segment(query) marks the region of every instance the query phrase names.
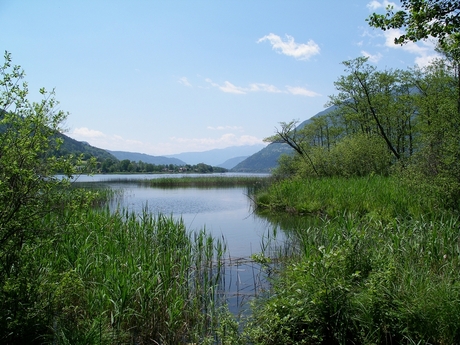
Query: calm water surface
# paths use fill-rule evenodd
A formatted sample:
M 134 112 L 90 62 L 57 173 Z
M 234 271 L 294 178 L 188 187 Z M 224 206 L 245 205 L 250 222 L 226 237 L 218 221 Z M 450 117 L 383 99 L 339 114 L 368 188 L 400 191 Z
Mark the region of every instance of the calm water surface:
M 163 188 L 143 186 L 134 182 L 120 182 L 120 179 L 147 179 L 167 177 L 183 177 L 179 174 L 165 175 L 106 175 L 80 176 L 77 182 L 91 182 L 123 191 L 122 196 L 112 204 L 112 208 L 121 207 L 140 214 L 146 207 L 152 213 L 170 215 L 178 219 L 182 218 L 188 230 L 192 231 L 204 229 L 216 238 L 223 238 L 227 246 L 228 269 L 226 271 L 226 285 L 225 289 L 234 295 L 229 300 L 230 306 L 233 310 L 239 312 L 236 308 L 245 298 L 254 294 L 263 277 L 259 266 L 250 261 L 251 254 L 262 252 L 262 247 L 269 243 L 268 239 L 274 240 L 274 233 L 279 233 L 270 222 L 257 216 L 253 212 L 246 188 Z M 233 174 L 237 176 L 269 176 L 262 175 Z
M 244 187 L 230 188 L 162 188 L 145 186 L 132 182 L 120 182 L 120 180 L 146 179 L 171 177 L 178 178 L 185 176 L 180 174 L 153 174 L 149 175 L 106 175 L 80 176 L 76 182 L 92 182 L 118 190 L 123 190 L 123 196 L 114 202 L 113 207 L 126 208 L 140 214 L 144 208 L 155 214 L 161 213 L 167 215 L 172 215 L 177 219 L 182 218 L 188 230 L 200 230 L 204 228 L 215 237 L 224 238 L 227 244 L 228 254 L 235 258 L 248 258 L 254 253 L 260 252 L 261 239 L 269 235 L 273 227 L 270 223 L 254 214 L 251 206 L 251 202 Z M 265 174 L 233 174 L 234 176 L 269 176 Z M 204 176 L 202 175 L 186 175 L 190 176 Z M 228 174 L 224 176 L 232 176 Z

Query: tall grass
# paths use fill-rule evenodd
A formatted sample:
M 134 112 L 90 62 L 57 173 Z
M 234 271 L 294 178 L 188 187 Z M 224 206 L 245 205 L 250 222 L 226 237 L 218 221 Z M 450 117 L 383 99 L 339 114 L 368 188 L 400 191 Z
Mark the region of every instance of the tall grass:
M 289 248 L 272 282 L 272 288 L 265 297 L 254 300 L 252 317 L 245 332 L 253 344 L 460 344 L 460 222 L 458 214 L 444 210 L 442 200 L 418 194 L 397 179 L 374 176 L 369 178 L 280 181 L 254 197 L 261 212 L 272 218 L 275 210 L 292 216 L 283 218 L 280 224 L 287 232 Z
M 284 180 L 274 183 L 268 188 L 256 194 L 255 202 L 260 211 L 266 210 L 270 212 L 287 212 L 293 214 L 337 217 L 347 212 L 359 215 L 389 220 L 395 217 L 407 216 L 427 216 L 439 213 L 442 209 L 442 200 L 431 198 L 421 194 L 412 192 L 406 184 L 397 178 L 379 176 L 375 175 L 363 178 L 339 178 L 341 177 Z
M 112 215 L 108 210 L 89 210 L 76 214 L 63 232 L 56 239 L 41 246 L 28 257 L 35 265 L 30 274 L 35 275 L 39 282 L 38 295 L 44 305 L 42 312 L 47 314 L 49 332 L 45 342 L 56 344 L 168 344 L 203 343 L 214 339 L 218 323 L 217 312 L 221 306 L 218 293 L 221 281 L 222 261 L 225 250 L 224 243 L 214 239 L 204 232 L 189 233 L 182 222 L 162 215 L 154 216 L 146 212 L 139 216 L 122 210 Z
M 203 188 L 230 187 L 253 186 L 255 187 L 260 186 L 267 186 L 271 180 L 271 177 L 243 176 L 212 176 L 196 177 L 185 176 L 181 177 L 171 177 L 148 179 L 139 179 L 127 178 L 116 180 L 111 180 L 111 182 L 130 183 L 136 183 L 144 186 L 168 188 L 188 187 Z
M 254 303 L 252 321 L 246 330 L 254 344 L 460 344 L 460 247 L 459 218 L 454 216 L 428 220 L 421 218 L 403 221 L 384 222 L 360 218 L 356 215 L 347 214 L 325 221 L 322 225 L 296 229 L 295 233 L 297 249 L 289 258 L 273 283 L 273 289 L 270 294 Z

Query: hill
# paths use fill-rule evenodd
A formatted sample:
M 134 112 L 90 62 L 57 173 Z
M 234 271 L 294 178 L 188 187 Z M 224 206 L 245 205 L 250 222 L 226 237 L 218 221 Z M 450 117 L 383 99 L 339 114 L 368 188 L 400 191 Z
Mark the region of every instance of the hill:
M 252 155 L 241 162 L 231 169 L 232 172 L 260 172 L 267 173 L 277 166 L 279 157 L 283 154 L 292 154 L 293 149 L 286 144 L 282 143 L 271 143 L 266 147 L 258 152 Z
M 243 156 L 241 157 L 236 157 L 229 159 L 223 163 L 218 165 L 218 167 L 221 167 L 229 170 L 233 168 L 238 164 L 247 158 L 249 157 L 247 156 Z
M 277 166 L 279 157 L 283 154 L 293 154 L 293 149 L 289 145 L 282 143 L 272 143 L 241 162 L 230 170 L 234 172 L 262 172 L 267 173 Z M 296 127 L 300 129 L 309 123 L 313 118 L 323 116 L 336 109 L 336 106 L 332 106 L 316 114 L 309 119 L 305 120 Z
M 58 152 L 59 155 L 75 154 L 76 155 L 82 154 L 88 158 L 90 157 L 94 157 L 99 160 L 112 159 L 116 161 L 117 158 L 105 150 L 92 146 L 85 142 L 81 142 L 67 136 L 63 134 L 58 134 L 58 138 L 59 137 L 63 139 L 63 143 L 59 149 Z
M 217 166 L 228 160 L 236 157 L 247 156 L 247 157 L 257 152 L 267 145 L 262 144 L 257 145 L 253 145 L 235 146 L 229 147 L 222 149 L 215 149 L 207 151 L 199 152 L 187 152 L 178 154 L 170 155 L 165 156 L 167 157 L 176 158 L 182 160 L 188 164 L 195 165 L 200 163 L 204 163 L 213 166 Z
M 137 153 L 121 151 L 115 151 L 105 150 L 109 153 L 116 157 L 117 159 L 122 160 L 128 159 L 128 160 L 137 162 L 140 161 L 147 163 L 158 165 L 167 165 L 171 164 L 175 165 L 182 166 L 186 165 L 186 163 L 179 159 L 162 156 L 155 156 L 142 153 Z
M 53 138 L 59 138 L 63 141 L 59 149 L 54 153 L 58 156 L 63 156 L 71 154 L 76 155 L 84 154 L 86 160 L 88 157 L 94 157 L 99 160 L 104 160 L 109 158 L 114 160 L 118 160 L 114 156 L 102 149 L 92 146 L 85 142 L 81 142 L 74 139 L 62 133 L 58 133 L 53 136 Z M 0 124 L 0 133 L 5 131 L 7 128 L 4 124 Z M 0 118 L 2 117 L 6 110 L 0 109 Z

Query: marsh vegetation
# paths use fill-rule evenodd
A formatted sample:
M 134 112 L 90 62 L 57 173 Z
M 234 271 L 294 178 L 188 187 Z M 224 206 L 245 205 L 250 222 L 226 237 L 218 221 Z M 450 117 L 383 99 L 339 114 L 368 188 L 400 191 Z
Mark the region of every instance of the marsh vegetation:
M 221 294 L 225 272 L 226 241 L 202 229 L 190 231 L 182 219 L 151 212 L 147 207 L 138 212 L 122 207 L 110 208 L 106 202 L 119 196 L 117 190 L 72 188 L 72 176 L 96 171 L 97 161 L 80 156 L 55 154 L 62 145 L 61 124 L 67 115 L 57 109 L 54 93 L 41 89 L 42 101 L 30 103 L 22 69 L 12 65 L 9 52 L 0 71 L 0 342 L 6 344 L 397 344 L 460 344 L 460 128 L 460 69 L 458 23 L 450 24 L 459 8 L 458 2 L 423 1 L 403 1 L 402 12 L 371 16 L 370 24 L 382 28 L 408 26 L 410 35 L 396 39 L 400 43 L 427 37 L 428 33 L 438 37 L 441 58 L 422 68 L 380 71 L 363 57 L 344 62 L 345 74 L 334 83 L 339 93 L 330 97 L 332 111 L 297 128 L 297 121 L 286 122 L 266 141 L 287 143 L 295 152 L 282 157 L 271 179 L 201 178 L 124 181 L 164 189 L 245 186 L 257 214 L 284 231 L 284 245 L 270 246 L 270 236 L 262 239 L 261 252 L 254 252 L 250 258 L 266 271 L 272 285 L 264 286 L 250 302 L 252 314 L 235 315 L 230 312 L 226 296 Z

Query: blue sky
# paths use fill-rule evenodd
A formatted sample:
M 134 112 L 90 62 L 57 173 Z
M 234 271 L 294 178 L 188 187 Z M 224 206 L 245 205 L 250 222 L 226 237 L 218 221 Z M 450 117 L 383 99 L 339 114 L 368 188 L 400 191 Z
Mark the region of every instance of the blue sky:
M 207 0 L 150 0 L 78 0 L 0 0 L 0 48 L 12 54 L 13 62 L 24 69 L 32 98 L 38 97 L 38 88 L 55 89 L 60 109 L 70 113 L 64 125 L 69 136 L 101 148 L 161 155 L 263 143 L 262 139 L 273 134 L 279 122 L 295 119 L 303 121 L 323 110 L 329 96 L 335 94 L 334 81 L 345 72 L 340 62 L 365 55 L 379 68 L 407 68 L 428 63 L 435 55 L 432 42 L 395 46 L 392 40 L 399 32 L 370 29 L 365 20 L 373 12 L 383 12 L 389 2 L 381 0 L 277 0 Z

